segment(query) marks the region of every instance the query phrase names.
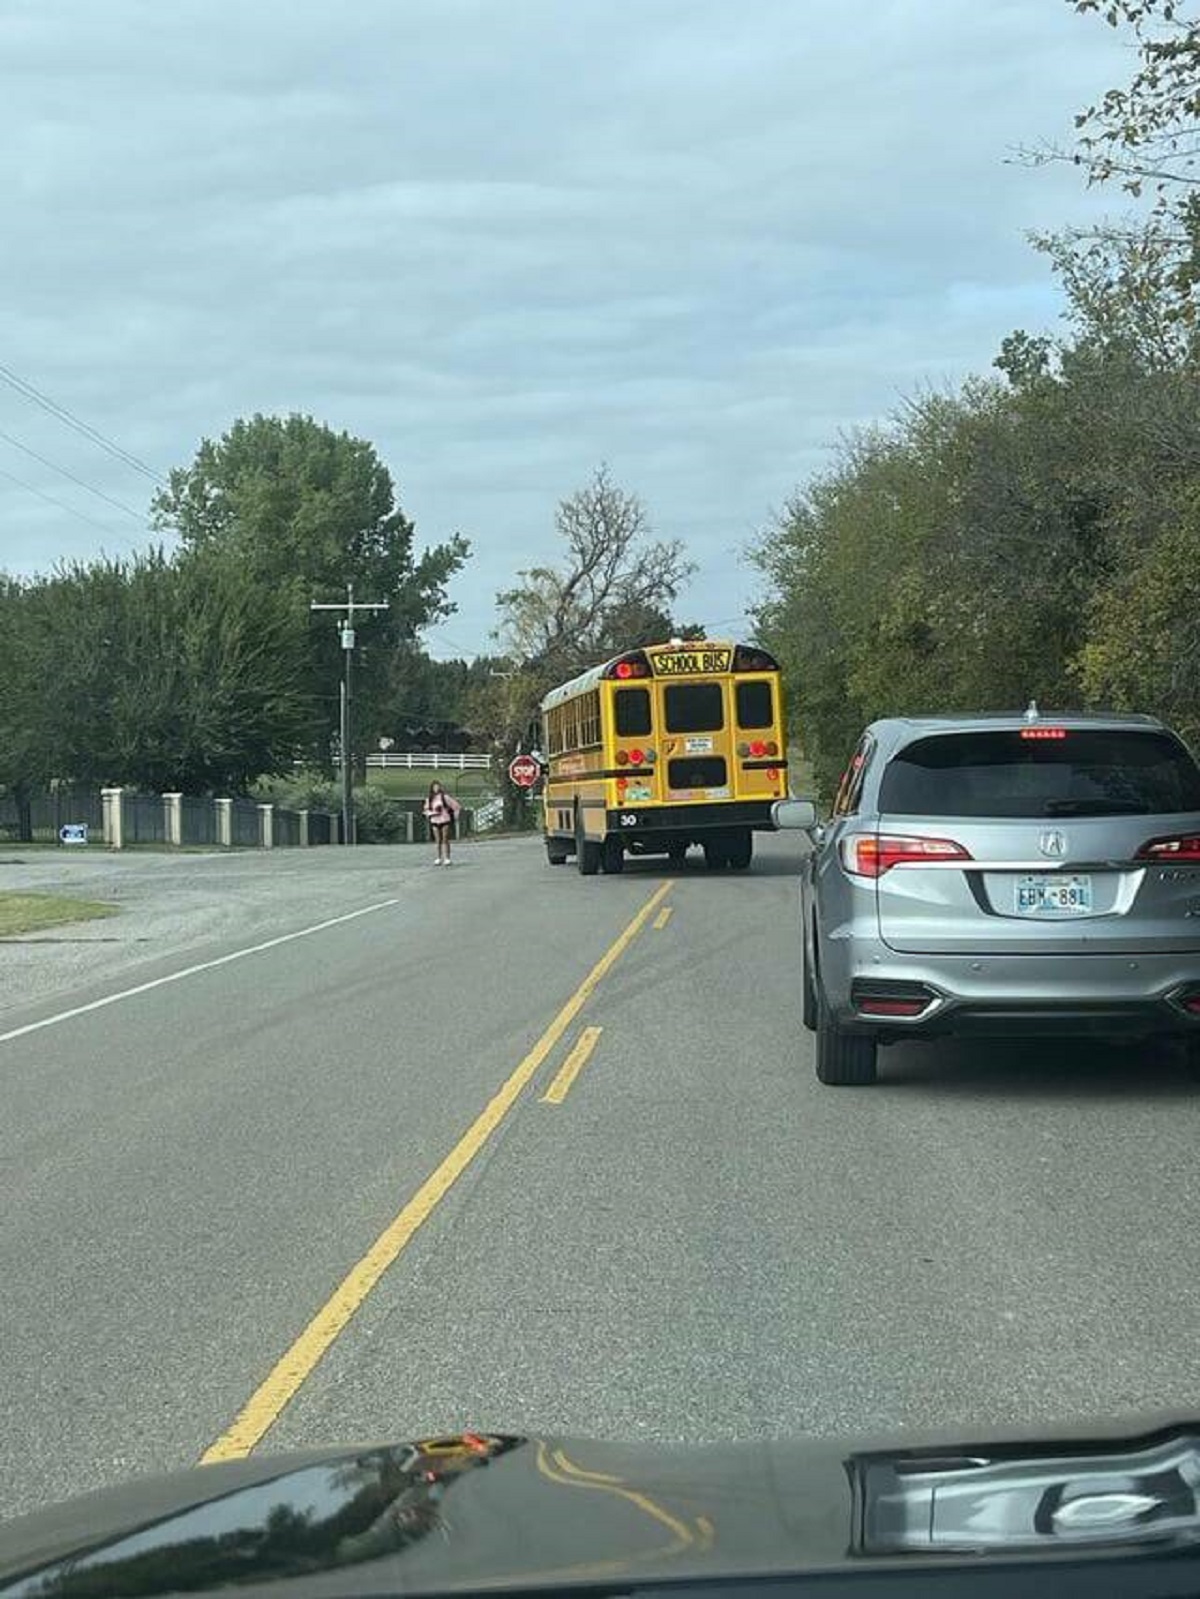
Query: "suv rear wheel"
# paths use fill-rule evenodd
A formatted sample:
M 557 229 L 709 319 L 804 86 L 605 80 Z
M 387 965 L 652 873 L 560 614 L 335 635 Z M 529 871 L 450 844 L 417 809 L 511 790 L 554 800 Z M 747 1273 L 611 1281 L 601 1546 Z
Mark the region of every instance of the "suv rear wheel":
M 874 1037 L 848 1033 L 836 1027 L 824 996 L 818 988 L 817 1001 L 816 1074 L 819 1081 L 829 1086 L 860 1086 L 874 1083 L 877 1075 L 877 1042 Z

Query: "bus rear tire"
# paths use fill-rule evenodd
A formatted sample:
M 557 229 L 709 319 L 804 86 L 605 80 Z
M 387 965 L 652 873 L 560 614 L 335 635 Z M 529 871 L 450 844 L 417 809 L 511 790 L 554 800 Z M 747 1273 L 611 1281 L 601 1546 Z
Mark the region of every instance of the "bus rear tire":
M 623 844 L 619 836 L 611 834 L 606 837 L 603 845 L 601 863 L 603 872 L 607 875 L 616 875 L 623 872 L 625 861 Z
M 577 815 L 576 824 L 576 862 L 579 873 L 584 876 L 596 875 L 600 869 L 602 848 L 598 842 L 585 838 L 581 820 Z
M 560 840 L 547 837 L 545 841 L 546 852 L 548 863 L 552 866 L 560 866 L 567 862 L 570 852 L 568 846 Z
M 747 829 L 739 832 L 730 840 L 727 852 L 727 863 L 733 870 L 745 870 L 749 868 L 753 854 L 753 834 Z
M 678 842 L 670 845 L 667 852 L 669 861 L 675 866 L 682 866 L 686 860 L 688 847 L 686 843 Z
M 703 843 L 703 849 L 706 867 L 710 871 L 723 870 L 729 863 L 727 849 L 724 839 L 714 839 Z

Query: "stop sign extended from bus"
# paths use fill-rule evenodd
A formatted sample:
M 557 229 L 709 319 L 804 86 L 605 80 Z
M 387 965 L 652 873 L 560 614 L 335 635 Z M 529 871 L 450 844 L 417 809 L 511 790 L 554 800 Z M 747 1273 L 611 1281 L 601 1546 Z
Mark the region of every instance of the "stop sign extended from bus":
M 541 774 L 541 764 L 530 755 L 518 755 L 509 763 L 508 772 L 510 780 L 517 786 L 524 789 L 533 788 Z

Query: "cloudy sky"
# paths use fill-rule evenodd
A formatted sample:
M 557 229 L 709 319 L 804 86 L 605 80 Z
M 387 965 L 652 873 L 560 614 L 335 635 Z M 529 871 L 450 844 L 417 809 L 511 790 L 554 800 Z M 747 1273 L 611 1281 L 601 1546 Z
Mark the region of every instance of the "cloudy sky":
M 141 545 L 152 479 L 54 418 L 11 382 L 14 373 L 161 475 L 241 414 L 302 410 L 375 442 L 425 543 L 462 530 L 476 554 L 453 590 L 459 613 L 429 639 L 439 656 L 486 646 L 494 593 L 519 566 L 553 554 L 553 507 L 602 461 L 643 498 L 660 535 L 685 539 L 700 570 L 681 610 L 717 629 L 735 629 L 756 584 L 743 550 L 794 486 L 823 464 L 840 431 L 888 412 L 902 394 L 986 367 L 1009 329 L 1053 327 L 1060 302 L 1024 232 L 1097 214 L 1072 171 L 1005 165 L 1014 145 L 1069 136 L 1072 112 L 1129 69 L 1116 35 L 1060 0 L 528 0 L 0 0 L 0 566 L 27 574 L 68 558 Z

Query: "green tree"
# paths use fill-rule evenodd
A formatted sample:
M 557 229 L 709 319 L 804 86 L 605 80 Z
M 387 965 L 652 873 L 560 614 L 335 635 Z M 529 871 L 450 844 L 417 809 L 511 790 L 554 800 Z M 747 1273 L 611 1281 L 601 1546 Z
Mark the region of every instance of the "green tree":
M 442 748 L 465 743 L 471 728 L 473 708 L 481 690 L 489 683 L 491 671 L 502 664 L 497 657 L 480 656 L 470 661 L 460 659 L 434 660 L 418 644 L 396 652 L 387 696 L 383 704 L 381 733 L 410 745 L 428 735 L 443 739 Z
M 496 632 L 504 664 L 492 667 L 487 681 L 479 685 L 472 704 L 472 720 L 487 733 L 496 760 L 501 765 L 536 736 L 536 719 L 541 698 L 551 687 L 632 644 L 656 641 L 643 636 L 648 630 L 660 638 L 678 631 L 669 621 L 670 609 L 692 570 L 680 542 L 653 540 L 646 510 L 639 498 L 617 485 L 602 464 L 587 485 L 558 503 L 554 524 L 564 550 L 560 563 L 519 571 L 517 584 L 497 596 L 499 620 Z M 518 796 L 508 796 L 512 818 L 522 814 Z M 635 636 L 618 636 L 625 625 L 633 627 Z
M 830 469 L 802 486 L 755 551 L 765 582 L 759 630 L 785 661 L 796 728 L 827 797 L 861 725 L 879 715 L 930 710 L 1019 708 L 1031 696 L 1054 708 L 1109 704 L 1155 712 L 1200 736 L 1200 585 L 1200 328 L 1194 315 L 1200 102 L 1200 26 L 1167 0 L 1072 0 L 1080 11 L 1103 11 L 1111 25 L 1130 28 L 1137 56 L 1132 80 L 1080 114 L 1077 150 L 1038 152 L 1036 159 L 1072 159 L 1096 181 L 1151 196 L 1150 214 L 1135 225 L 1037 238 L 1067 296 L 1065 338 L 1016 331 L 1004 341 L 995 363 L 1001 381 L 972 378 L 951 394 L 918 396 L 889 423 L 844 440 Z
M 1117 567 L 1110 582 L 1095 594 L 1090 612 L 1091 631 L 1077 658 L 1076 673 L 1089 703 L 1124 710 L 1152 711 L 1164 717 L 1200 750 L 1200 593 L 1196 575 L 1200 568 L 1200 479 L 1192 479 L 1165 496 L 1157 508 L 1158 532 L 1150 537 L 1143 523 L 1126 559 Z
M 46 769 L 41 705 L 42 688 L 38 683 L 34 655 L 36 640 L 32 627 L 32 610 L 27 583 L 0 573 L 0 786 L 15 798 L 18 817 L 18 837 L 25 842 L 32 838 L 30 799 L 32 788 L 53 774 Z
M 530 568 L 518 573 L 519 584 L 497 596 L 500 618 L 497 635 L 505 654 L 551 685 L 604 655 L 611 642 L 615 619 L 633 614 L 641 625 L 649 615 L 656 623 L 664 616 L 693 569 L 679 541 L 652 541 L 646 510 L 638 497 L 615 484 L 606 466 L 601 465 L 588 484 L 560 502 L 554 522 L 565 551 L 560 565 Z
M 1200 284 L 1200 101 L 1200 22 L 1176 0 L 1067 0 L 1079 14 L 1095 14 L 1127 36 L 1134 65 L 1126 82 L 1110 88 L 1076 114 L 1074 147 L 1046 143 L 1020 153 L 1030 163 L 1066 162 L 1081 170 L 1089 185 L 1114 188 L 1135 202 L 1149 202 L 1141 221 L 1132 225 L 1110 222 L 1098 228 L 1071 230 L 1060 242 L 1086 251 L 1091 243 L 1152 241 L 1162 256 L 1155 269 L 1161 271 L 1159 313 L 1167 322 L 1197 324 L 1197 289 Z
M 311 724 L 311 707 L 303 691 L 304 643 L 283 596 L 250 591 L 236 562 L 221 553 L 201 552 L 170 562 L 160 550 L 124 562 L 105 560 L 66 567 L 17 591 L 17 632 L 23 663 L 14 708 L 13 764 L 27 784 L 62 778 L 95 783 L 115 782 L 160 791 L 242 791 L 260 775 L 286 769 Z
M 309 646 L 301 680 L 315 715 L 309 741 L 312 758 L 326 767 L 338 722 L 338 686 L 342 665 L 338 635 L 328 613 L 308 613 L 310 600 L 338 600 L 352 582 L 360 599 L 388 601 L 389 612 L 360 624 L 360 645 L 355 662 L 356 727 L 368 742 L 381 732 L 396 655 L 409 649 L 422 627 L 454 610 L 446 598 L 446 585 L 467 559 L 468 545 L 458 537 L 417 554 L 413 526 L 397 504 L 393 479 L 371 444 L 302 416 L 257 416 L 236 422 L 218 441 L 203 440 L 190 467 L 176 469 L 153 504 L 156 527 L 176 533 L 190 552 L 222 555 L 234 562 L 259 600 L 271 593 L 283 597 Z
M 1099 280 L 1068 275 L 1072 338 L 1054 343 L 1018 332 L 1005 341 L 997 361 L 1006 381 L 969 380 L 953 394 L 919 396 L 885 427 L 865 431 L 844 443 L 831 470 L 802 487 L 756 551 L 767 584 L 758 625 L 788 670 L 796 734 L 815 763 L 820 789 L 828 797 L 857 731 L 875 716 L 935 710 L 1020 708 L 1031 697 L 1061 710 L 1107 702 L 1152 711 L 1193 727 L 1200 689 L 1192 616 L 1200 613 L 1194 575 L 1200 467 L 1200 380 L 1187 354 L 1148 337 L 1141 274 L 1123 278 L 1119 260 L 1095 261 Z

